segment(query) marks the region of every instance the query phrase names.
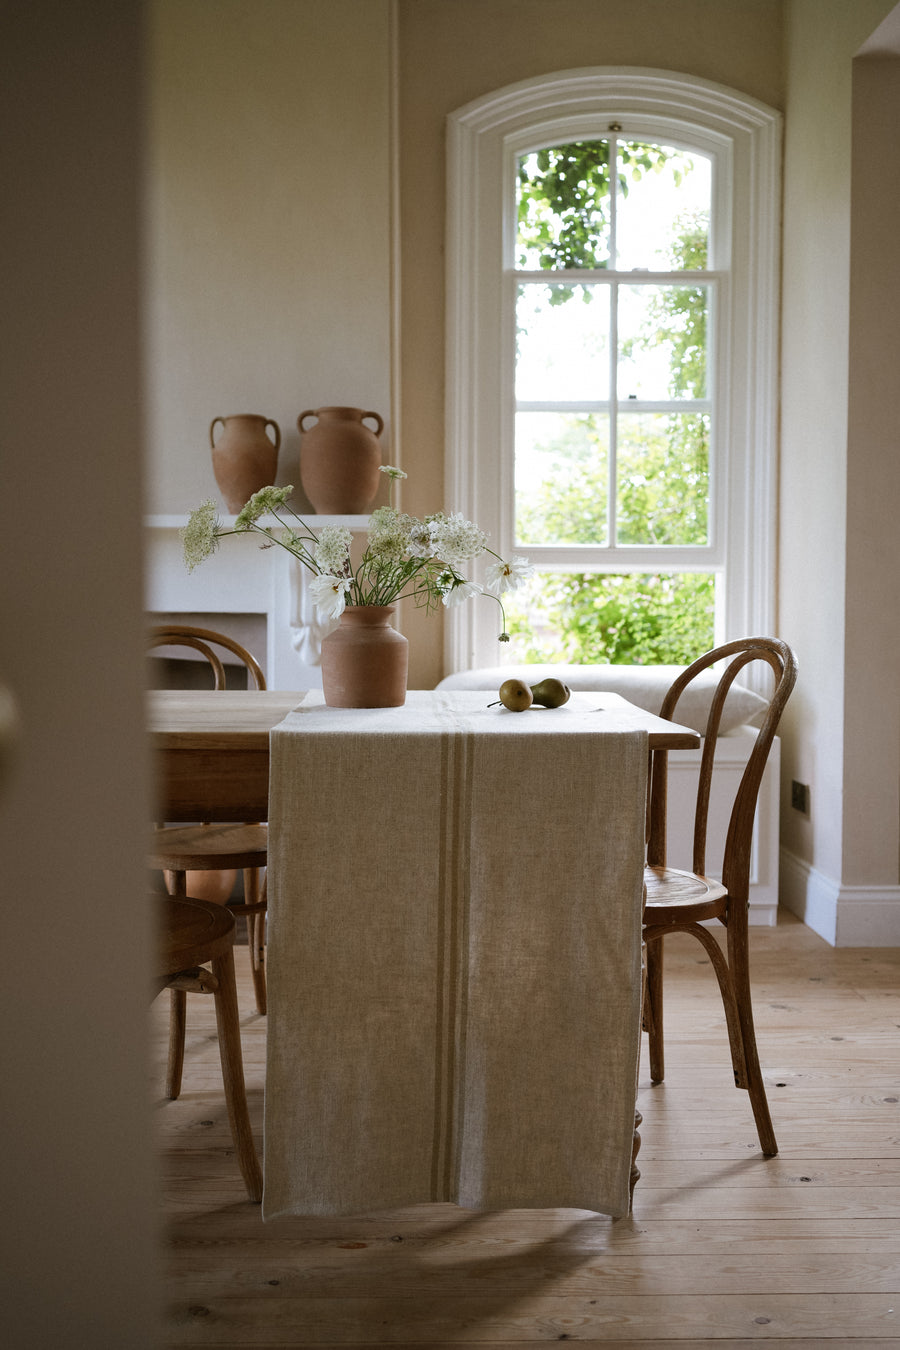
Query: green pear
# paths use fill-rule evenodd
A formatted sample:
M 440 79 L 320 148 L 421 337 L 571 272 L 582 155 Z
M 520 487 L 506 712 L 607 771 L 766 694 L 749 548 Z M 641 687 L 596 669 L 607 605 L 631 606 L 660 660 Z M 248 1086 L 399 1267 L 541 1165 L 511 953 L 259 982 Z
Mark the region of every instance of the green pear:
M 509 678 L 502 683 L 499 690 L 500 701 L 509 711 L 518 712 L 527 710 L 533 702 L 532 692 L 528 685 L 518 678 Z
M 534 702 L 548 708 L 560 707 L 569 700 L 571 693 L 570 688 L 556 677 L 547 677 L 531 687 L 531 693 Z

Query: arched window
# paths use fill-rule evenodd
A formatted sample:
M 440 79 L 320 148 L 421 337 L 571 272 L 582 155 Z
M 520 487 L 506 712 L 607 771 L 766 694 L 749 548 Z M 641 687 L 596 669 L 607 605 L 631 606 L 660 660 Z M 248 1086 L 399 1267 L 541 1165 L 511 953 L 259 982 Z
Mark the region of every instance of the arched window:
M 777 245 L 780 122 L 777 113 L 720 86 L 664 72 L 600 69 L 557 74 L 517 85 L 471 104 L 449 119 L 447 501 L 489 530 L 498 553 L 525 553 L 538 570 L 528 593 L 512 596 L 513 645 L 499 651 L 486 605 L 454 612 L 447 665 L 455 668 L 507 659 L 683 661 L 717 639 L 771 629 L 773 610 Z

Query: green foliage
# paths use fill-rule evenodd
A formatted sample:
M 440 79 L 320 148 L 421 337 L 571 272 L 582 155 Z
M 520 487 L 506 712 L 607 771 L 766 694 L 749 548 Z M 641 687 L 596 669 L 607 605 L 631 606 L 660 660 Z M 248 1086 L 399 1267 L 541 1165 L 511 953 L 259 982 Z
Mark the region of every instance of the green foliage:
M 519 266 L 526 267 L 537 262 L 542 269 L 593 267 L 604 267 L 608 265 L 609 197 L 610 188 L 609 141 L 593 141 L 565 144 L 540 150 L 519 160 L 518 181 L 518 222 Z
M 518 591 L 507 606 L 508 628 L 523 660 L 654 664 L 688 662 L 713 643 L 715 582 L 713 574 L 619 574 L 548 572 L 536 574 L 527 591 Z M 693 545 L 708 540 L 709 416 L 697 413 L 631 414 L 623 406 L 617 425 L 616 541 L 621 545 Z M 549 270 L 609 267 L 610 142 L 586 140 L 544 149 L 519 159 L 517 265 Z M 537 450 L 546 466 L 538 487 L 517 494 L 517 536 L 525 544 L 602 544 L 609 541 L 608 420 L 596 414 L 559 415 L 556 432 Z M 629 339 L 627 357 L 662 346 L 669 357 L 669 398 L 705 398 L 707 386 L 707 291 L 704 286 L 672 285 L 653 288 L 640 331 Z M 631 182 L 669 165 L 677 185 L 691 166 L 678 152 L 656 145 L 618 142 L 618 184 L 623 195 Z M 676 271 L 704 270 L 707 265 L 708 222 L 705 215 L 683 215 L 671 250 L 670 267 Z M 552 286 L 548 303 L 563 305 L 578 291 L 589 301 L 591 287 Z
M 648 545 L 689 545 L 706 543 L 708 538 L 709 420 L 707 415 L 669 413 L 621 417 L 618 462 L 617 541 L 621 544 Z
M 610 144 L 607 140 L 573 142 L 542 149 L 520 158 L 518 173 L 518 265 L 524 268 L 536 264 L 543 269 L 607 267 L 609 259 Z M 677 153 L 656 145 L 619 141 L 618 146 L 618 179 L 621 192 L 627 196 L 630 181 L 638 181 L 647 171 L 659 172 Z M 676 167 L 675 180 L 680 182 L 680 172 Z
M 519 158 L 517 204 L 518 213 L 517 266 L 524 268 L 556 269 L 607 268 L 609 264 L 610 199 L 611 189 L 610 144 L 607 140 L 573 142 L 542 149 Z M 677 153 L 653 144 L 618 142 L 618 179 L 620 191 L 627 196 L 630 181 L 638 181 L 647 171 L 659 172 Z M 571 287 L 553 287 L 548 301 L 553 306 L 565 303 L 574 294 Z M 587 288 L 581 293 L 585 304 L 592 298 Z M 680 181 L 680 172 L 675 170 L 676 181 Z
M 674 397 L 704 398 L 706 393 L 707 317 L 707 293 L 705 287 L 673 286 L 656 291 L 648 313 L 646 326 L 639 339 L 639 344 L 648 347 L 656 343 L 664 343 L 670 346 L 670 394 Z M 705 216 L 684 214 L 679 221 L 679 231 L 671 249 L 670 262 L 672 270 L 704 270 L 707 265 L 708 243 L 708 222 Z
M 624 544 L 684 546 L 708 541 L 708 494 L 709 420 L 706 414 L 634 414 L 619 418 L 618 485 L 616 509 L 617 543 Z M 562 414 L 559 419 L 561 434 L 544 448 L 548 468 L 535 492 L 517 496 L 517 535 L 522 544 L 601 544 L 607 541 L 608 493 L 608 430 L 606 419 L 589 414 Z
M 507 628 L 514 642 L 516 658 L 529 662 L 567 662 L 613 664 L 686 664 L 713 645 L 715 580 L 713 574 L 649 574 L 542 573 L 533 578 L 528 592 L 520 591 L 507 599 Z
M 607 542 L 607 506 L 608 418 L 593 414 L 560 414 L 554 420 L 554 430 L 537 447 L 542 459 L 542 474 L 540 484 L 530 493 L 518 490 L 516 500 L 517 536 L 520 542 L 534 544 L 578 543 L 601 544 Z

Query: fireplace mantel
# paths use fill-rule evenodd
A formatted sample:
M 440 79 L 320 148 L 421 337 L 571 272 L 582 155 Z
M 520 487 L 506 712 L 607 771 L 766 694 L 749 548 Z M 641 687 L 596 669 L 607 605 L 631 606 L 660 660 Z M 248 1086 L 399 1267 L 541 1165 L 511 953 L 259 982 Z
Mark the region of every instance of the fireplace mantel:
M 321 686 L 320 657 L 322 639 L 335 624 L 318 620 L 306 585 L 309 573 L 282 548 L 260 546 L 259 540 L 243 535 L 223 538 L 216 553 L 190 574 L 184 564 L 180 531 L 188 521 L 188 515 L 152 515 L 145 519 L 146 547 L 145 609 L 152 613 L 208 615 L 210 626 L 226 627 L 228 614 L 257 614 L 265 618 L 266 652 L 259 655 L 271 689 L 300 690 Z M 368 528 L 369 516 L 320 516 L 305 519 L 314 531 L 328 524 L 339 524 L 361 534 Z M 280 522 L 263 516 L 260 524 L 278 527 Z M 233 524 L 235 516 L 222 516 L 222 525 Z

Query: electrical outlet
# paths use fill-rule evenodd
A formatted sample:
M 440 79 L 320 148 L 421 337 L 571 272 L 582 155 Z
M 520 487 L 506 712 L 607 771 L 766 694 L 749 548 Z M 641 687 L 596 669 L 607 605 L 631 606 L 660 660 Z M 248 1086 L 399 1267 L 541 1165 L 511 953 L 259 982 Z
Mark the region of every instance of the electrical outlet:
M 809 815 L 809 806 L 810 790 L 808 785 L 793 780 L 791 786 L 791 804 L 793 808 L 806 815 Z

